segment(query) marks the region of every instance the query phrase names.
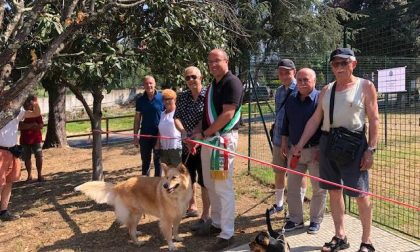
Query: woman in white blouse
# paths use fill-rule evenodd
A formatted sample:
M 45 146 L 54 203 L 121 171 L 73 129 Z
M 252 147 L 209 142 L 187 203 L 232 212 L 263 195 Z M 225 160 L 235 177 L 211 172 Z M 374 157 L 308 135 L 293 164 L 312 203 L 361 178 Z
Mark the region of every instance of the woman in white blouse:
M 170 89 L 164 89 L 162 93 L 165 109 L 162 113 L 158 127 L 159 129 L 159 135 L 163 137 L 158 142 L 160 150 L 160 161 L 170 166 L 177 166 L 181 161 L 182 150 L 181 137 L 181 132 L 176 129 L 174 121 L 174 115 L 176 107 L 176 92 Z M 166 137 L 173 138 L 168 140 Z

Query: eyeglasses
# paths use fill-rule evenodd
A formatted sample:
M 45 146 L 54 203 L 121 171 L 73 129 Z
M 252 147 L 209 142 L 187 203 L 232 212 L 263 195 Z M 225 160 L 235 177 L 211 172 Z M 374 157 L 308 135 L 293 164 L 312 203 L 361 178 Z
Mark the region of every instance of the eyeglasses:
M 331 62 L 331 64 L 334 68 L 343 67 L 347 66 L 351 61 L 349 60 L 345 60 L 347 61 L 335 61 Z
M 186 81 L 195 80 L 199 77 L 195 75 L 188 75 L 190 76 L 186 76 L 185 79 Z
M 207 64 L 208 62 L 208 65 L 216 64 L 214 63 L 218 64 L 223 61 L 227 59 L 216 59 L 214 60 L 208 60 Z

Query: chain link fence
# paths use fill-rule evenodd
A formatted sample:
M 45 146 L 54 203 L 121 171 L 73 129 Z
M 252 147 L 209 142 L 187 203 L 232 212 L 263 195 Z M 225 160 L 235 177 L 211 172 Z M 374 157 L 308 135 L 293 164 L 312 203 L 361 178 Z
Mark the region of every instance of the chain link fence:
M 404 7 L 379 14 L 375 17 L 362 19 L 353 24 L 348 24 L 344 38 L 344 43 L 355 49 L 358 64 L 354 74 L 372 81 L 378 89 L 378 70 L 382 70 L 403 67 L 405 71 L 405 82 L 400 91 L 394 91 L 378 92 L 378 102 L 380 117 L 380 135 L 374 166 L 370 173 L 370 187 L 372 193 L 396 200 L 420 208 L 420 51 L 420 42 L 419 15 L 412 11 L 420 8 L 420 0 Z M 324 84 L 334 81 L 327 55 L 310 56 L 283 53 L 269 56 L 264 62 L 258 57 L 253 58 L 248 76 L 250 81 L 260 90 L 262 86 L 269 87 L 273 98 L 276 87 L 280 85 L 277 75 L 277 63 L 280 58 L 290 58 L 295 62 L 297 69 L 308 67 L 314 69 L 317 75 L 317 88 L 321 89 Z M 251 104 L 244 104 L 244 125 L 242 130 L 248 130 L 250 156 L 266 161 L 271 162 L 272 157 L 268 132 L 274 120 L 274 98 L 268 100 L 255 98 L 256 90 L 250 86 L 245 94 L 250 96 Z M 416 210 L 372 197 L 373 207 L 373 221 L 384 226 L 420 240 L 420 213 Z M 249 166 L 250 173 L 270 183 L 274 183 L 272 170 L 250 161 Z M 346 208 L 349 213 L 358 215 L 358 210 L 354 199 L 346 198 Z

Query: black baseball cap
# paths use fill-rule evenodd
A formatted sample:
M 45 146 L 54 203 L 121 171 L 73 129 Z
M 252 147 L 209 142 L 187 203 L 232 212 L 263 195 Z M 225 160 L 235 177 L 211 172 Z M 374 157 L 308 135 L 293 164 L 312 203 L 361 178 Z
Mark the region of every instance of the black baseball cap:
M 330 55 L 330 62 L 336 57 L 347 59 L 349 58 L 353 60 L 356 60 L 353 50 L 352 50 L 349 48 L 336 48 Z
M 281 59 L 278 64 L 278 68 L 282 68 L 290 70 L 292 69 L 296 69 L 295 65 L 293 61 L 289 59 Z

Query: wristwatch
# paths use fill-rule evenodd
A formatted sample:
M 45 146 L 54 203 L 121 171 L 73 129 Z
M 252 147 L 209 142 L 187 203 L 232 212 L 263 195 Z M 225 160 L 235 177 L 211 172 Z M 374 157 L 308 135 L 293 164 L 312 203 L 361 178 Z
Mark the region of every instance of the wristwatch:
M 368 149 L 367 150 L 371 152 L 373 155 L 376 151 L 376 148 L 374 147 L 368 147 Z

